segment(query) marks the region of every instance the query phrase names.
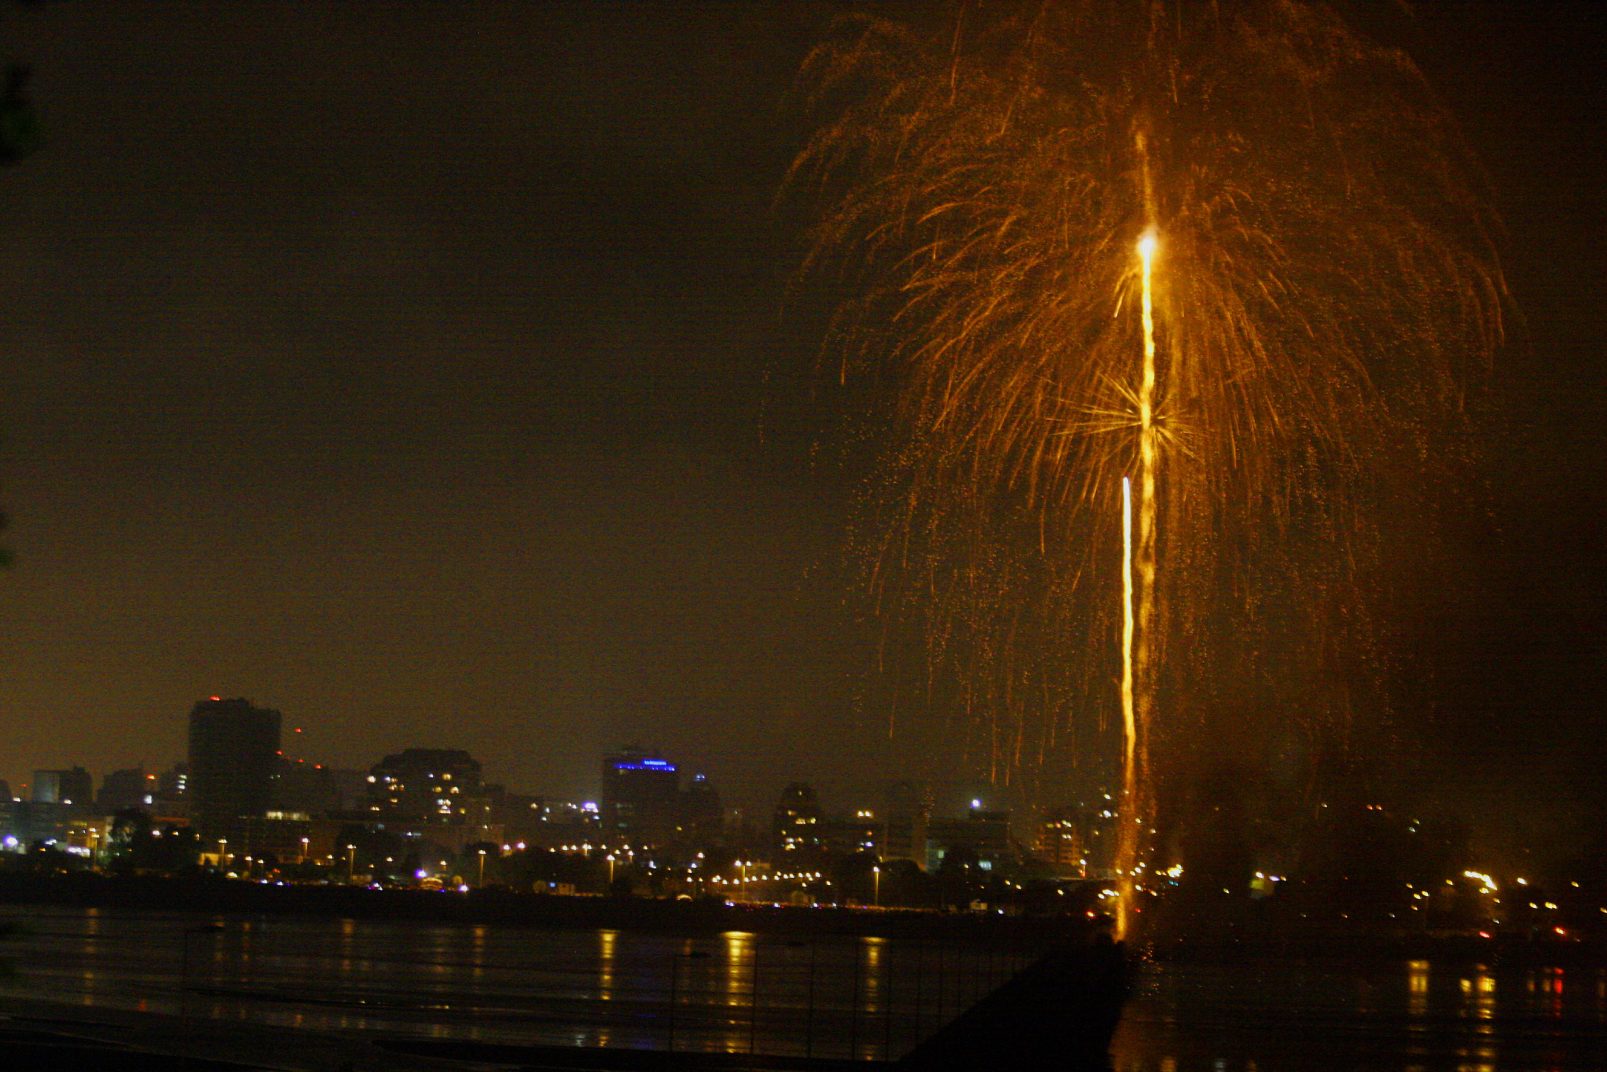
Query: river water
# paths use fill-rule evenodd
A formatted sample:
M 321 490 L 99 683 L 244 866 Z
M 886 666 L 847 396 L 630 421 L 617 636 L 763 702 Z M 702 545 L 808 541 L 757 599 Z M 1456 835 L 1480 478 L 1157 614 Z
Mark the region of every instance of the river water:
M 1113 1063 L 1117 1072 L 1175 1072 L 1186 1069 L 1239 1072 L 1297 1069 L 1396 1072 L 1563 1072 L 1607 1068 L 1607 970 L 1539 966 L 1501 972 L 1484 966 L 1413 960 L 1347 964 L 1263 958 L 1237 963 L 1168 963 L 1143 967 L 1114 1045 Z
M 0 906 L 0 918 L 24 925 L 0 950 L 12 970 L 0 991 L 85 1006 L 176 1013 L 322 1030 L 355 1030 L 496 1042 L 884 1058 L 905 1052 L 1030 959 L 1032 950 L 941 941 L 842 937 L 798 940 L 734 931 L 694 938 L 611 930 L 555 930 L 290 917 L 236 918 L 34 906 Z M 1268 959 L 1236 964 L 1165 963 L 1142 966 L 1111 1055 L 1115 1072 L 1275 1072 L 1282 1069 L 1399 1072 L 1563 1072 L 1607 1068 L 1607 970 L 1536 967 L 1510 973 L 1416 961 L 1343 966 Z

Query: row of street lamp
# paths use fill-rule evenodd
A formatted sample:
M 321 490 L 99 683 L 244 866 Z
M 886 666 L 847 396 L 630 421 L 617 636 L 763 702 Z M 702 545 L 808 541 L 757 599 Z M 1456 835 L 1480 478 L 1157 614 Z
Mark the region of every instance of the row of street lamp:
M 745 894 L 748 882 L 747 869 L 753 860 L 739 859 L 732 862 L 740 869 L 740 885 Z M 347 851 L 348 881 L 355 878 L 355 844 L 349 843 L 345 845 Z M 487 849 L 478 849 L 477 885 L 483 887 Z M 874 889 L 873 902 L 879 908 L 880 898 L 880 866 L 876 865 L 872 867 Z M 232 861 L 227 851 L 228 838 L 218 838 L 220 865 L 226 866 Z M 615 880 L 615 870 L 618 857 L 611 851 L 605 858 L 609 868 L 608 883 L 611 889 Z M 309 838 L 304 836 L 300 840 L 302 852 L 300 862 L 305 863 L 309 858 Z M 246 860 L 250 862 L 252 858 L 248 856 Z

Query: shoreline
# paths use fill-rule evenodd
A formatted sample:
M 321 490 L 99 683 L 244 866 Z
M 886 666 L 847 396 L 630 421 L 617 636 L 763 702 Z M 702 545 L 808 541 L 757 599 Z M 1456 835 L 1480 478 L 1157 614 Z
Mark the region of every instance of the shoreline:
M 900 909 L 814 908 L 724 902 L 720 900 L 683 901 L 528 894 L 492 888 L 464 893 L 333 886 L 262 885 L 231 880 L 99 875 L 32 876 L 0 874 L 0 905 L 46 904 L 69 907 L 175 912 L 199 915 L 286 915 L 472 925 L 489 923 L 535 928 L 629 930 L 697 936 L 732 931 L 809 937 L 830 935 L 1080 944 L 1091 939 L 1096 929 L 1090 921 L 1075 917 L 1031 917 L 927 912 Z
M 494 888 L 464 893 L 334 886 L 276 886 L 221 879 L 77 874 L 51 876 L 0 874 L 0 905 L 35 905 L 175 913 L 202 916 L 288 916 L 425 923 L 452 926 L 490 924 L 536 929 L 633 931 L 698 937 L 733 931 L 790 938 L 865 936 L 1047 946 L 1088 944 L 1099 931 L 1095 923 L 1080 916 L 1012 916 L 891 909 L 779 906 L 766 903 L 727 903 L 721 900 L 678 901 L 628 897 L 584 897 L 523 893 Z M 1204 963 L 1269 958 L 1360 964 L 1422 960 L 1492 967 L 1607 967 L 1607 952 L 1591 941 L 1538 941 L 1516 934 L 1490 937 L 1272 925 L 1134 942 L 1129 952 L 1136 960 Z

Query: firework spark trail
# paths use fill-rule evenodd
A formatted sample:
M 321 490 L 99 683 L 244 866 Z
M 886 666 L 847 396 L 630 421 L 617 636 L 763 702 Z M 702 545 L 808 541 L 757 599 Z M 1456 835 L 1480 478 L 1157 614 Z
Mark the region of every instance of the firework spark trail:
M 1135 642 L 1134 634 L 1130 481 L 1123 477 L 1124 602 L 1122 699 L 1124 718 L 1122 782 L 1114 863 L 1119 882 L 1117 909 L 1117 937 L 1125 936 L 1131 923 L 1136 883 L 1145 857 L 1144 841 L 1152 820 L 1147 792 L 1147 736 L 1156 711 L 1150 640 L 1156 617 L 1156 494 L 1159 453 L 1154 412 L 1156 353 L 1152 277 L 1157 241 L 1154 231 L 1146 231 L 1136 246 L 1141 262 L 1141 317 L 1143 341 L 1138 406 L 1140 493 L 1138 553 L 1139 592 Z M 1141 136 L 1138 143 L 1141 152 L 1145 143 Z
M 1137 721 L 1134 685 L 1134 645 L 1135 635 L 1131 480 L 1124 476 L 1122 480 L 1122 513 L 1123 553 L 1122 564 L 1123 610 L 1121 695 L 1123 718 L 1123 779 L 1119 811 L 1123 818 L 1116 857 L 1119 871 L 1125 865 L 1130 868 L 1136 853 L 1136 832 L 1126 820 L 1132 813 L 1137 795 Z M 1126 935 L 1133 898 L 1133 883 L 1128 870 L 1122 870 L 1123 879 L 1118 890 L 1116 926 L 1118 939 Z M 1133 845 L 1122 840 L 1131 828 Z
M 1477 171 L 1444 111 L 1405 56 L 1356 37 L 1328 7 L 1296 0 L 1251 0 L 1228 8 L 1201 0 L 1070 0 L 970 8 L 915 24 L 856 14 L 809 57 L 801 82 L 824 117 L 788 180 L 825 201 L 808 268 L 839 262 L 850 272 L 832 336 L 846 368 L 887 384 L 905 443 L 889 457 L 866 555 L 877 596 L 926 635 L 925 707 L 952 710 L 1006 779 L 1028 758 L 1079 749 L 1115 702 L 1109 670 L 1118 601 L 1109 494 L 1124 474 L 1136 474 L 1135 761 L 1159 766 L 1185 726 L 1225 731 L 1193 740 L 1239 737 L 1273 649 L 1282 674 L 1307 676 L 1263 692 L 1302 695 L 1306 719 L 1346 717 L 1352 682 L 1316 678 L 1377 660 L 1328 654 L 1368 646 L 1369 592 L 1364 584 L 1383 460 L 1411 452 L 1414 465 L 1435 464 L 1431 436 L 1456 413 L 1467 370 L 1486 366 L 1502 336 L 1505 293 Z M 1132 244 L 1141 235 L 1164 235 L 1164 274 L 1153 288 Z M 1330 592 L 1326 604 L 1294 593 Z

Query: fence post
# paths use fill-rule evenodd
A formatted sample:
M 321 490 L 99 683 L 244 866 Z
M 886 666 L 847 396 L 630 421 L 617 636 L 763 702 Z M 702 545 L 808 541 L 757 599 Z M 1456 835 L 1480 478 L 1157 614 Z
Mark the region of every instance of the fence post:
M 190 1014 L 190 1001 L 191 937 L 197 935 L 216 935 L 225 929 L 222 924 L 214 922 L 186 928 L 181 933 L 180 1011 L 181 1018 L 187 1019 Z
M 810 948 L 807 1009 L 806 1018 L 806 1057 L 813 1057 L 813 1029 L 814 1017 L 816 944 L 812 941 Z
M 668 1049 L 672 1054 L 675 1049 L 676 1010 L 678 987 L 678 968 L 680 956 L 679 952 L 672 952 L 672 971 L 668 1020 Z
M 861 953 L 859 940 L 856 936 L 853 946 L 852 992 L 850 1010 L 849 1060 L 857 1060 L 858 1038 L 858 1011 L 860 991 L 860 973 Z
M 756 1023 L 758 1001 L 759 975 L 759 944 L 756 936 L 753 944 L 752 961 L 750 972 L 750 1001 L 749 1054 L 755 1053 Z
M 893 958 L 895 945 L 890 942 L 885 945 L 886 955 L 886 965 L 883 971 L 882 999 L 884 1006 L 884 1022 L 883 1061 L 890 1060 L 890 1051 L 892 1028 L 893 989 L 894 969 Z
M 922 1037 L 923 1017 L 923 999 L 924 965 L 927 950 L 921 940 L 916 940 L 915 946 L 917 959 L 916 968 L 916 989 L 914 1013 L 914 1035 L 911 1045 L 918 1044 Z

